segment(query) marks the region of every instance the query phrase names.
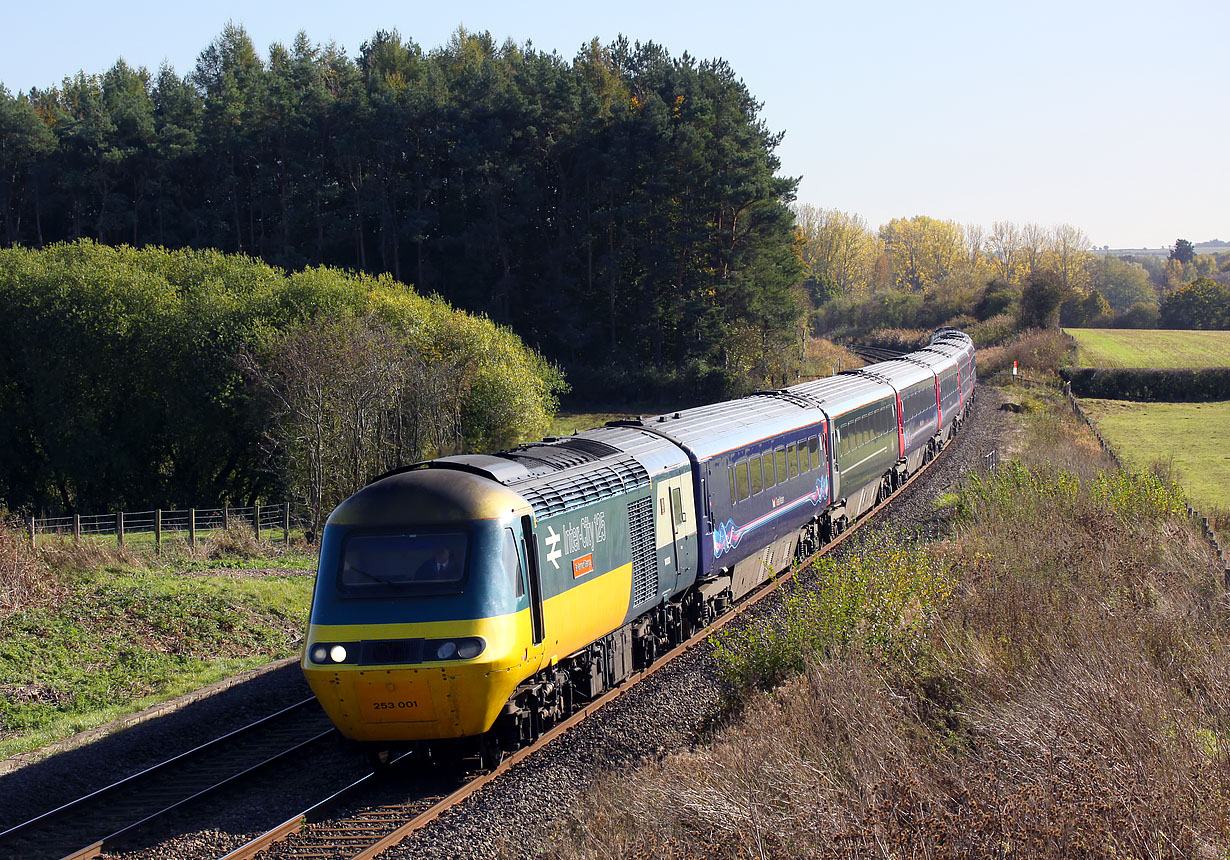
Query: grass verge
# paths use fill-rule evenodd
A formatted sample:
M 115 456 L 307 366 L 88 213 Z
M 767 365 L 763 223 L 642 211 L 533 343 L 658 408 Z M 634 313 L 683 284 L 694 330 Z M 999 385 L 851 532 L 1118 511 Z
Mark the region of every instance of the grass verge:
M 313 578 L 294 568 L 311 567 L 315 562 L 303 554 L 275 553 L 259 557 L 237 549 L 233 542 L 219 542 L 190 556 L 149 558 L 134 552 L 92 545 L 50 545 L 26 561 L 39 573 L 27 580 L 44 583 L 40 588 L 27 587 L 0 616 L 0 758 L 31 750 L 267 662 L 296 653 L 305 629 Z M 259 567 L 259 576 L 240 573 Z
M 1148 471 L 1113 472 L 1085 430 L 1060 409 L 1025 413 L 1020 455 L 989 476 L 971 477 L 951 498 L 954 525 L 945 540 L 923 546 L 881 536 L 864 541 L 850 561 L 821 569 L 821 589 L 789 598 L 781 619 L 757 632 L 727 638 L 718 652 L 739 704 L 706 744 L 600 780 L 568 820 L 550 854 L 559 858 L 670 857 L 1224 857 L 1230 846 L 1230 608 L 1211 558 L 1183 515 L 1179 488 Z

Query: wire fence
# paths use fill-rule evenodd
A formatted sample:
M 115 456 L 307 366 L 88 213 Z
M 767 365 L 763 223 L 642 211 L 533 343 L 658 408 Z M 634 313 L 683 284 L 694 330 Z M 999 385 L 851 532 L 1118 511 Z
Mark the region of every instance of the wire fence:
M 1220 543 L 1209 519 L 1187 503 L 1186 508 L 1187 515 L 1199 524 L 1208 543 L 1210 552 L 1214 554 L 1224 570 L 1224 586 L 1230 590 L 1230 567 L 1227 563 L 1226 550 Z M 1123 468 L 1119 457 L 1107 440 L 1103 437 L 1099 429 L 1080 405 L 1076 397 L 1072 394 L 1070 383 L 1065 383 L 1064 389 L 1074 414 L 1089 427 L 1107 455 L 1117 468 Z
M 288 501 L 271 505 L 173 510 L 159 509 L 140 511 L 38 518 L 32 516 L 27 523 L 30 545 L 36 545 L 40 537 L 79 540 L 114 536 L 119 547 L 127 542 L 153 543 L 155 549 L 160 549 L 164 539 L 184 539 L 194 547 L 199 538 L 213 532 L 239 528 L 251 530 L 257 540 L 266 539 L 290 544 L 292 532 L 303 527 Z

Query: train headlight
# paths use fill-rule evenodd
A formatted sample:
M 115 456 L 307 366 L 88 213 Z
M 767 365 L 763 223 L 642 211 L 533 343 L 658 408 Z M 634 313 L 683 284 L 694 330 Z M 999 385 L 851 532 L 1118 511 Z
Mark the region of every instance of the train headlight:
M 481 637 L 465 637 L 456 639 L 440 640 L 429 640 L 425 643 L 424 654 L 424 660 L 452 660 L 457 659 L 468 660 L 479 656 L 485 649 L 486 642 Z
M 315 645 L 311 651 L 311 658 L 314 663 L 324 663 L 328 658 L 328 649 L 323 645 Z
M 475 637 L 459 640 L 457 643 L 457 656 L 461 659 L 472 659 L 477 656 L 484 650 L 485 644 L 482 639 Z
M 346 662 L 347 654 L 346 648 L 342 645 L 338 644 L 329 649 L 329 656 L 332 661 L 338 663 Z

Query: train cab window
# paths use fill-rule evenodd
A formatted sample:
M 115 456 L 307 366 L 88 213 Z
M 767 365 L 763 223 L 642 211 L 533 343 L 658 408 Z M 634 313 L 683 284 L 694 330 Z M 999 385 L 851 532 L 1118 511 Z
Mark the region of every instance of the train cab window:
M 684 522 L 685 516 L 683 508 L 681 488 L 677 487 L 671 487 L 671 499 L 673 510 L 674 524 L 679 525 Z
M 737 497 L 740 502 L 750 497 L 749 474 L 748 462 L 744 461 L 737 464 L 735 468 L 735 472 L 737 492 Z
M 820 464 L 819 447 L 819 438 L 814 436 L 809 438 L 808 443 L 808 449 L 810 457 L 810 464 L 812 469 L 819 468 Z
M 748 462 L 750 474 L 750 482 L 751 494 L 754 495 L 762 491 L 763 487 L 763 482 L 762 463 L 761 458 L 754 458 Z
M 348 536 L 344 545 L 338 578 L 339 589 L 344 593 L 359 596 L 386 595 L 393 592 L 412 594 L 456 593 L 464 578 L 468 545 L 467 534 L 459 532 L 431 532 L 419 533 L 401 531 L 377 533 L 355 533 Z
M 789 471 L 789 476 L 793 478 L 799 474 L 798 447 L 797 443 L 792 443 L 785 449 L 785 458 Z
M 503 563 L 506 574 L 511 578 L 513 590 L 516 598 L 520 599 L 525 593 L 525 586 L 522 566 L 515 536 L 511 529 L 505 529 L 503 545 Z
M 773 452 L 766 452 L 761 459 L 763 468 L 764 482 L 765 489 L 771 488 L 778 482 L 779 478 L 777 471 L 774 465 Z M 784 480 L 784 473 L 780 478 Z

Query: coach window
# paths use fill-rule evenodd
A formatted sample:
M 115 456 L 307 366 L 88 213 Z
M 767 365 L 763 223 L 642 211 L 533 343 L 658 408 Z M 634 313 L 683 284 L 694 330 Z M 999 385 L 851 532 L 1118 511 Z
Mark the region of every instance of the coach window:
M 754 458 L 749 461 L 750 479 L 750 484 L 751 494 L 754 495 L 762 491 L 763 487 L 761 458 Z
M 737 464 L 734 469 L 735 473 L 737 492 L 737 497 L 739 501 L 745 500 L 750 496 L 749 483 L 749 474 L 748 463 L 745 461 Z
M 765 489 L 773 487 L 777 482 L 777 473 L 774 467 L 773 457 L 772 452 L 767 452 L 761 457 L 764 477 L 764 485 Z
M 733 465 L 728 467 L 731 504 L 733 506 L 738 500 L 736 492 L 735 475 L 735 470 Z
M 786 458 L 790 477 L 795 477 L 799 474 L 798 447 L 797 443 L 791 443 L 786 450 Z
M 776 457 L 778 480 L 782 482 L 786 481 L 788 477 L 794 477 L 797 473 L 793 471 L 788 471 L 787 462 L 788 459 L 786 447 L 782 447 L 777 449 L 775 453 Z
M 810 457 L 810 465 L 813 470 L 819 467 L 819 450 L 818 437 L 814 436 L 809 438 L 808 443 L 808 449 Z

